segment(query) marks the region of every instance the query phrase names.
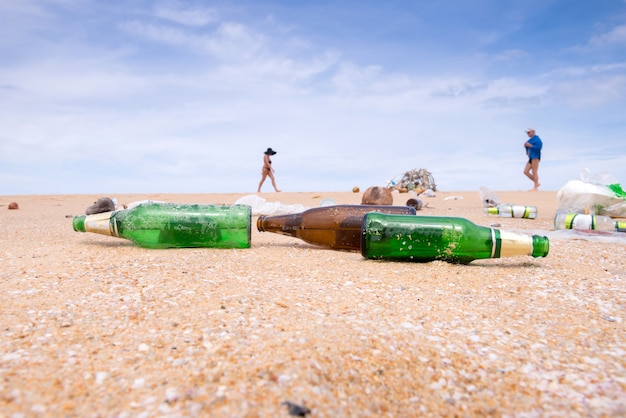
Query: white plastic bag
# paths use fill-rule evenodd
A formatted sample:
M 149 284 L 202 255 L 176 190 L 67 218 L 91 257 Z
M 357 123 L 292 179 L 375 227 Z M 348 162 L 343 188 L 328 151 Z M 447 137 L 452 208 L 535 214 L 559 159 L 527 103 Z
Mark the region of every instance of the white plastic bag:
M 581 180 L 576 180 L 568 181 L 557 193 L 557 213 L 584 213 L 602 215 L 612 217 L 626 217 L 626 197 L 620 195 L 613 189 L 621 189 L 616 178 L 607 173 L 601 173 L 593 177 L 590 176 L 590 171 L 586 169 L 581 172 Z
M 234 203 L 252 206 L 251 207 L 251 211 L 252 215 L 279 215 L 297 213 L 303 212 L 309 208 L 299 204 L 284 205 L 279 202 L 268 202 L 264 199 L 256 195 L 247 195 L 239 199 Z

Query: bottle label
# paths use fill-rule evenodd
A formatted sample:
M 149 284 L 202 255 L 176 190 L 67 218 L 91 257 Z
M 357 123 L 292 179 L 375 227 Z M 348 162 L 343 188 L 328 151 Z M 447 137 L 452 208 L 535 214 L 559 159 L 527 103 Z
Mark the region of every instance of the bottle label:
M 110 219 L 113 213 L 109 212 L 105 212 L 87 216 L 84 223 L 86 233 L 87 232 L 91 232 L 111 236 L 117 236 L 112 233 L 110 226 Z
M 491 241 L 492 243 L 491 258 L 499 258 L 500 256 L 501 247 L 500 230 L 497 230 L 493 228 L 491 228 Z
M 499 230 L 501 243 L 500 253 L 500 257 L 506 257 L 530 255 L 533 255 L 533 244 L 532 237 L 528 235 L 520 234 L 502 230 Z
M 495 214 L 499 213 L 502 217 L 506 217 L 531 219 L 535 219 L 537 215 L 537 208 L 534 206 L 514 205 L 508 204 L 501 204 L 492 212 L 488 212 Z
M 528 206 L 513 206 L 512 205 L 511 210 L 512 217 L 519 218 L 535 218 L 532 215 L 536 213 L 536 208 Z
M 595 230 L 595 218 L 593 215 L 577 214 L 568 214 L 565 218 L 565 229 L 586 230 Z

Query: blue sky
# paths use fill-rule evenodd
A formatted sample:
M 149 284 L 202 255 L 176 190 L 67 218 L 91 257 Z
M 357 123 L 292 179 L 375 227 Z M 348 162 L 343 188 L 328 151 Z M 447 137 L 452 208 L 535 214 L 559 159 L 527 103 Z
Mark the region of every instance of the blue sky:
M 626 184 L 626 0 L 526 0 L 453 0 L 179 1 L 1 0 L 0 5 L 0 195 L 26 194 L 203 193 L 257 191 L 264 149 L 271 147 L 279 152 L 273 158 L 278 186 L 285 191 L 342 191 L 382 184 L 412 168 L 428 168 L 442 191 L 478 190 L 482 186 L 495 190 L 528 190 L 533 184 L 523 176 L 525 129 L 533 126 L 545 143 L 539 175 L 543 190 L 557 190 L 587 167 L 593 173 L 607 172 Z M 272 191 L 268 181 L 263 190 Z

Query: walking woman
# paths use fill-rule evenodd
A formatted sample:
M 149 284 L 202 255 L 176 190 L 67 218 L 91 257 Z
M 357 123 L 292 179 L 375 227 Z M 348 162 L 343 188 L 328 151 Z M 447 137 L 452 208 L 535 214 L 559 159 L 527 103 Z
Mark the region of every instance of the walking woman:
M 261 193 L 261 188 L 264 182 L 269 175 L 272 185 L 277 193 L 282 191 L 277 188 L 274 176 L 274 170 L 272 166 L 272 162 L 270 157 L 276 154 L 277 152 L 271 149 L 273 148 L 268 148 L 264 153 L 263 161 L 262 176 L 258 188 L 257 192 Z

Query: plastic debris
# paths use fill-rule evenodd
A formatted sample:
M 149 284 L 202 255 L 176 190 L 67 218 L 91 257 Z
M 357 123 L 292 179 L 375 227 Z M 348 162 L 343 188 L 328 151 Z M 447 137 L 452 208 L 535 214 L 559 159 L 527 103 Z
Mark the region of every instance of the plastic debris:
M 305 211 L 309 208 L 300 204 L 294 204 L 288 205 L 277 202 L 267 202 L 267 200 L 256 195 L 248 195 L 243 197 L 242 197 L 235 202 L 237 204 L 249 205 L 252 209 L 252 215 L 276 215 L 297 213 Z
M 606 173 L 601 173 L 591 178 L 589 169 L 585 169 L 581 171 L 580 180 L 572 180 L 567 182 L 557 193 L 557 213 L 571 213 L 599 215 L 614 217 L 626 217 L 626 193 L 617 179 L 610 174 Z
M 417 196 L 422 197 L 436 197 L 434 190 L 430 189 L 426 189 Z
M 493 207 L 497 207 L 501 203 L 497 193 L 484 186 L 481 186 L 479 192 L 482 205 L 486 208 Z
M 425 190 L 429 189 L 433 191 L 437 190 L 434 178 L 430 172 L 426 169 L 421 168 L 419 169 L 413 169 L 405 172 L 399 179 L 395 178 L 389 181 L 387 187 L 391 189 L 402 191 L 407 191 L 414 190 L 419 193 L 423 192 Z

